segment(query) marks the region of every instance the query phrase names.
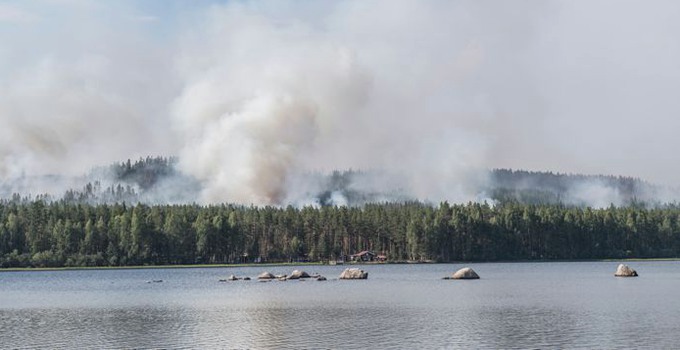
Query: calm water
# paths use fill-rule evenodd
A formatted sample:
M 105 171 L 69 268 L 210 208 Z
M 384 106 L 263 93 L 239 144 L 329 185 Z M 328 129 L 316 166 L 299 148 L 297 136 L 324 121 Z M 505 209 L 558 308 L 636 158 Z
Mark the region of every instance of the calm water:
M 265 270 L 278 274 L 290 273 L 295 267 L 60 271 L 46 272 L 0 272 L 0 348 L 7 348 L 295 348 L 352 348 L 370 346 L 398 348 L 677 348 L 680 343 L 680 262 L 635 262 L 628 264 L 639 272 L 639 278 L 617 278 L 613 276 L 617 262 L 573 262 L 569 263 L 499 263 L 467 264 L 479 273 L 482 279 L 474 281 L 441 280 L 464 265 L 370 265 L 361 267 L 370 273 L 368 281 L 337 281 L 343 266 L 310 266 L 303 270 L 324 274 L 329 281 L 217 282 L 230 274 L 253 277 Z M 163 283 L 146 283 L 161 278 Z

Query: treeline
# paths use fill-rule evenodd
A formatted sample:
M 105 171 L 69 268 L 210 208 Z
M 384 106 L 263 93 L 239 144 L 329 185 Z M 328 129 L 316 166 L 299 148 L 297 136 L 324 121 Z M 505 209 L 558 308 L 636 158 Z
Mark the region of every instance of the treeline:
M 118 202 L 156 204 L 168 204 L 191 203 L 199 200 L 202 189 L 200 181 L 177 170 L 178 159 L 173 157 L 145 157 L 135 161 L 129 160 L 95 168 L 82 178 L 76 178 L 71 181 L 57 176 L 26 178 L 6 184 L 0 183 L 0 197 L 7 199 L 17 196 L 31 196 L 32 183 L 67 183 L 70 188 L 61 193 L 32 193 L 32 198 L 48 200 L 63 200 L 76 204 L 109 204 Z M 637 178 L 617 176 L 566 174 L 505 169 L 495 169 L 479 175 L 487 180 L 479 188 L 471 189 L 480 197 L 501 204 L 513 202 L 538 205 L 555 204 L 602 207 L 612 203 L 618 206 L 660 206 L 680 199 L 680 190 L 651 184 Z M 310 185 L 305 194 L 307 200 L 323 206 L 347 205 L 358 206 L 382 201 L 399 202 L 415 200 L 407 180 L 399 175 L 382 172 L 378 170 L 346 170 L 327 173 L 312 172 L 304 174 L 300 181 Z
M 28 202 L 0 201 L 0 263 L 2 267 L 98 266 L 252 262 L 257 261 L 275 262 L 303 260 L 324 261 L 366 250 L 384 254 L 392 261 L 476 261 L 554 259 L 584 259 L 680 256 L 680 208 L 674 206 L 654 209 L 628 207 L 600 209 L 547 205 L 540 206 L 511 203 L 494 206 L 476 203 L 461 205 L 441 204 L 435 207 L 417 203 L 371 204 L 360 207 L 281 208 L 269 207 L 174 205 L 157 206 L 116 204 L 110 205 L 93 205 L 38 201 Z
M 59 200 L 74 204 L 88 204 L 93 205 L 124 202 L 133 203 L 141 202 L 146 203 L 174 203 L 195 201 L 200 191 L 200 186 L 199 182 L 188 176 L 181 174 L 176 167 L 179 159 L 172 157 L 160 157 L 152 157 L 140 158 L 134 162 L 130 160 L 105 166 L 95 168 L 84 178 L 88 180 L 81 189 L 67 189 L 61 198 L 55 198 L 50 195 L 44 195 L 40 197 L 48 201 Z M 13 196 L 23 198 L 19 193 Z
M 495 169 L 489 172 L 490 186 L 487 191 L 491 198 L 498 202 L 518 202 L 528 204 L 554 204 L 563 203 L 587 206 L 589 203 L 583 201 L 579 196 L 579 191 L 587 192 L 592 191 L 594 187 L 611 191 L 617 195 L 621 206 L 636 205 L 660 205 L 661 199 L 655 197 L 660 193 L 669 193 L 671 189 L 663 188 L 649 183 L 638 178 L 622 176 L 600 175 L 567 174 L 506 169 Z
M 119 202 L 155 204 L 176 203 L 188 203 L 196 201 L 201 191 L 201 183 L 194 178 L 180 172 L 177 168 L 178 157 L 145 157 L 133 162 L 129 160 L 107 166 L 94 168 L 87 177 L 90 181 L 81 188 L 67 190 L 61 199 L 71 203 L 90 204 L 109 204 Z M 411 199 L 399 188 L 378 190 L 363 188 L 359 191 L 351 185 L 356 182 L 376 182 L 383 174 L 373 171 L 350 170 L 327 173 L 311 172 L 305 174 L 305 182 L 316 184 L 314 193 L 309 193 L 309 198 L 314 200 L 322 206 L 344 204 L 355 206 L 387 199 L 391 201 L 405 201 Z M 345 203 L 335 203 L 333 195 L 340 195 Z M 53 196 L 42 196 L 48 200 L 54 200 Z M 109 185 L 102 187 L 102 179 Z
M 176 167 L 178 160 L 176 157 L 159 157 L 151 157 L 141 158 L 133 163 L 129 158 L 126 162 L 119 163 L 115 163 L 109 166 L 109 170 L 113 173 L 116 180 L 128 183 L 134 183 L 144 190 L 148 189 L 155 185 L 158 181 L 165 177 L 177 175 Z

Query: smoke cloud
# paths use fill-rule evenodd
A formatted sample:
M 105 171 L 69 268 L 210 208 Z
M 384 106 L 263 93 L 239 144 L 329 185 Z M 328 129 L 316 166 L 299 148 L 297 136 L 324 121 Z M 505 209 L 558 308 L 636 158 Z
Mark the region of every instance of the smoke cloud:
M 175 118 L 187 141 L 180 156 L 182 169 L 204 182 L 206 201 L 252 201 L 258 204 L 278 204 L 285 200 L 299 200 L 297 177 L 309 171 L 330 171 L 334 169 L 380 169 L 403 177 L 414 198 L 438 200 L 471 199 L 475 188 L 470 186 L 471 174 L 483 170 L 486 141 L 477 126 L 478 116 L 454 107 L 462 102 L 458 91 L 467 74 L 472 74 L 484 56 L 478 44 L 465 39 L 456 42 L 445 32 L 431 39 L 430 30 L 455 31 L 442 25 L 445 18 L 437 13 L 439 7 L 425 7 L 408 2 L 391 4 L 376 3 L 367 8 L 361 3 L 339 4 L 321 21 L 295 17 L 271 18 L 256 6 L 238 4 L 210 9 L 208 25 L 184 40 L 181 61 L 186 84 L 176 105 Z M 365 16 L 373 8 L 391 8 L 387 25 L 378 22 L 368 31 L 374 19 Z M 396 26 L 402 22 L 405 28 L 425 28 L 429 30 L 413 33 Z M 440 23 L 432 27 L 433 18 Z
M 208 28 L 185 40 L 180 61 L 186 85 L 175 105 L 175 120 L 178 131 L 185 143 L 180 154 L 181 169 L 202 181 L 205 186 L 203 199 L 210 202 L 223 201 L 263 204 L 280 204 L 289 194 L 287 188 L 292 177 L 313 168 L 320 154 L 313 154 L 320 147 L 333 142 L 336 124 L 353 123 L 369 94 L 370 79 L 355 61 L 350 50 L 303 26 L 277 26 L 246 7 L 213 8 Z
M 0 11 L 18 14 L 12 17 L 0 16 L 0 39 L 3 43 L 0 55 L 0 177 L 7 179 L 25 175 L 29 176 L 49 174 L 82 175 L 94 166 L 150 154 L 164 154 L 171 150 L 172 138 L 167 137 L 168 99 L 174 94 L 172 80 L 165 77 L 172 67 L 165 55 L 168 49 L 153 42 L 141 24 L 128 19 L 128 8 L 120 7 L 111 8 L 101 3 L 76 1 L 36 2 L 29 1 L 24 3 L 4 3 Z
M 200 182 L 200 203 L 233 202 L 263 205 L 318 204 L 318 194 L 329 189 L 327 181 L 311 175 L 347 169 L 364 169 L 380 176 L 355 175 L 347 188 L 368 193 L 393 193 L 393 197 L 455 202 L 484 199 L 479 192 L 491 185 L 486 175 L 489 168 L 515 168 L 575 173 L 627 175 L 677 187 L 680 168 L 671 151 L 680 146 L 675 130 L 680 130 L 680 101 L 673 94 L 680 86 L 680 25 L 676 20 L 680 7 L 675 1 L 656 0 L 644 5 L 636 1 L 598 0 L 586 3 L 562 1 L 527 1 L 513 2 L 376 0 L 331 2 L 295 1 L 106 2 L 82 1 L 32 1 L 0 4 L 0 173 L 4 186 L 23 178 L 48 174 L 79 175 L 96 165 L 154 154 L 179 155 L 179 170 Z M 596 185 L 571 188 L 572 198 L 601 206 L 620 200 L 620 195 Z M 349 200 L 335 188 L 327 195 L 329 203 L 344 204 Z

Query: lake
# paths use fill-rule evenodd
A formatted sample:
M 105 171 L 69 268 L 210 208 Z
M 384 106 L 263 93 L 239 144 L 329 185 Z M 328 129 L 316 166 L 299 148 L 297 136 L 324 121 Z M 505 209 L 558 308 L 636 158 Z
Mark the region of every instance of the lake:
M 629 262 L 641 276 L 636 278 L 615 278 L 616 262 L 503 263 L 453 264 L 375 265 L 357 266 L 369 272 L 368 280 L 337 280 L 338 275 L 347 266 L 306 266 L 300 269 L 326 276 L 329 281 L 248 281 L 218 282 L 231 274 L 254 277 L 264 270 L 277 274 L 289 274 L 295 267 L 193 268 L 169 269 L 87 270 L 0 272 L 0 348 L 80 348 L 236 348 L 275 349 L 376 347 L 413 349 L 420 348 L 676 348 L 680 342 L 680 262 L 670 261 Z M 481 276 L 480 280 L 442 280 L 463 266 L 470 266 Z M 160 283 L 146 283 L 152 280 L 164 280 Z

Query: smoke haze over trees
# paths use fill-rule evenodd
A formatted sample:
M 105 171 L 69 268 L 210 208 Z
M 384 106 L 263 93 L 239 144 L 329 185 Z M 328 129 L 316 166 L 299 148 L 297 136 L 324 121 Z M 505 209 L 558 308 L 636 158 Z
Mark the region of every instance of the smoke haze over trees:
M 80 191 L 70 189 L 60 198 L 43 195 L 28 199 L 16 194 L 0 202 L 0 267 L 113 266 L 171 264 L 313 261 L 331 260 L 367 249 L 385 254 L 391 261 L 526 260 L 622 258 L 641 257 L 677 257 L 680 253 L 680 210 L 675 204 L 663 204 L 647 194 L 668 191 L 634 178 L 603 176 L 568 175 L 497 169 L 487 174 L 494 186 L 483 189 L 489 202 L 461 204 L 415 202 L 402 187 L 360 186 L 383 180 L 385 174 L 354 171 L 307 174 L 304 178 L 316 192 L 306 193 L 307 201 L 296 207 L 182 204 L 190 194 L 198 199 L 201 183 L 177 172 L 175 158 L 149 157 L 96 168 L 80 180 L 107 179 L 108 187 L 97 181 L 87 183 Z M 595 193 L 596 200 L 613 199 L 593 209 L 590 201 L 594 187 L 608 191 Z M 174 205 L 161 204 L 175 201 Z
M 95 204 L 129 203 L 162 204 L 188 204 L 198 202 L 202 188 L 201 181 L 180 173 L 177 158 L 147 157 L 95 168 L 86 175 L 74 178 L 56 178 L 52 176 L 22 179 L 0 185 L 0 199 L 17 199 L 63 200 L 68 203 Z M 651 184 L 636 178 L 597 175 L 561 174 L 502 169 L 487 171 L 484 176 L 488 181 L 475 189 L 476 201 L 494 204 L 514 203 L 538 205 L 549 204 L 602 208 L 610 206 L 639 206 L 656 207 L 675 202 L 672 198 L 678 198 L 676 189 Z M 282 206 L 292 205 L 298 208 L 306 206 L 361 206 L 371 203 L 405 202 L 422 200 L 409 190 L 408 183 L 397 175 L 381 171 L 337 170 L 330 173 L 307 173 L 299 175 L 296 192 L 299 197 L 289 202 L 277 203 Z M 35 192 L 31 185 L 46 182 L 54 184 L 59 182 L 58 190 L 65 186 L 72 186 L 61 192 Z M 429 205 L 438 205 L 438 203 L 426 199 L 422 202 Z
M 0 256 L 3 266 L 114 265 L 240 261 L 245 255 L 279 262 L 303 256 L 315 261 L 370 248 L 395 260 L 476 260 L 678 256 L 678 201 L 680 106 L 680 2 L 668 0 L 520 1 L 312 0 L 228 1 L 216 0 L 80 1 L 0 1 Z
M 193 200 L 203 204 L 227 202 L 262 205 L 297 203 L 306 201 L 306 175 L 348 169 L 385 172 L 410 196 L 419 200 L 463 202 L 480 200 L 478 188 L 489 187 L 488 169 L 505 168 L 571 173 L 624 175 L 675 187 L 680 169 L 672 151 L 679 148 L 680 102 L 674 95 L 680 86 L 679 3 L 659 0 L 649 2 L 602 0 L 587 2 L 555 1 L 489 2 L 469 1 L 197 1 L 120 1 L 29 1 L 0 3 L 0 179 L 11 187 L 18 178 L 31 193 L 58 193 L 82 186 L 78 181 L 61 186 L 61 180 L 80 176 L 96 165 L 155 154 L 178 155 L 178 173 L 201 184 Z M 580 191 L 602 196 L 589 200 L 600 207 L 618 200 L 608 191 L 606 187 Z M 26 183 L 40 177 L 44 182 Z

